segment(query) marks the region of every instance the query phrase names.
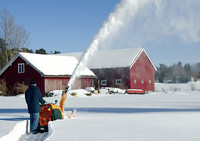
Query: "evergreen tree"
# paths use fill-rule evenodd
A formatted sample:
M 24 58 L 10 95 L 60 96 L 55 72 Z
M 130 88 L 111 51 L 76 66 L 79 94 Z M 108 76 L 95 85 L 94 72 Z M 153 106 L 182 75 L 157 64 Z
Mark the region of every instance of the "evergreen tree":
M 38 50 L 37 49 L 35 53 L 38 54 L 47 54 L 45 49 L 42 48 Z
M 191 73 L 192 75 L 191 67 L 189 63 L 185 64 L 184 66 L 185 80 L 185 82 L 191 81 Z
M 21 51 L 24 52 L 33 53 L 33 50 L 31 49 L 26 48 L 22 48 Z
M 54 54 L 60 54 L 62 52 L 56 51 L 55 50 Z
M 157 68 L 157 71 L 155 75 L 157 78 L 155 78 L 159 81 L 157 82 L 163 83 L 164 82 L 166 77 L 168 73 L 168 69 L 166 65 L 164 64 L 160 64 L 160 66 L 161 67 Z

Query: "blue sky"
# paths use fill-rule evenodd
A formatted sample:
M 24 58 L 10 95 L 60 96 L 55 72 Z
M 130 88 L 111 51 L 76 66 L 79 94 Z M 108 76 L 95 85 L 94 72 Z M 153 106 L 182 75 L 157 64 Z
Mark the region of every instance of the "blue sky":
M 98 1 L 90 0 L 32 0 L 0 0 L 0 6 L 6 8 L 14 17 L 17 24 L 25 26 L 26 30 L 30 32 L 30 36 L 31 44 L 30 48 L 34 50 L 36 49 L 43 48 L 49 51 L 56 50 L 61 52 L 65 52 L 84 51 L 94 36 L 101 26 L 104 20 L 106 19 L 110 12 L 112 12 L 116 4 L 120 0 L 96 0 Z
M 120 0 L 0 0 L 0 8 L 6 8 L 15 19 L 15 22 L 19 25 L 23 25 L 30 34 L 30 49 L 36 50 L 37 49 L 44 48 L 47 52 L 54 51 L 59 51 L 63 53 L 68 52 L 84 52 L 107 19 L 110 13 L 114 11 L 117 3 L 120 3 Z M 110 48 L 144 47 L 147 52 L 157 67 L 161 62 L 167 65 L 171 65 L 180 61 L 183 63 L 193 63 L 200 62 L 199 56 L 200 48 L 200 20 L 199 16 L 200 10 L 200 1 L 196 0 L 160 0 L 143 6 L 138 10 L 136 15 L 131 18 L 112 41 Z M 126 14 L 128 18 L 131 12 Z

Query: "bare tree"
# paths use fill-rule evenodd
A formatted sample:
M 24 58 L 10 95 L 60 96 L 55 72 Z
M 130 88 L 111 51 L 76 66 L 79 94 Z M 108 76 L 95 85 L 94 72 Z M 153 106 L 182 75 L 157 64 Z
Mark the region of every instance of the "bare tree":
M 5 43 L 1 50 L 1 54 L 5 55 L 3 56 L 5 63 L 8 63 L 9 60 L 12 59 L 15 54 L 19 52 L 22 48 L 26 48 L 28 46 L 29 42 L 29 32 L 28 34 L 23 26 L 16 25 L 14 21 L 14 18 L 11 14 L 10 16 L 9 12 L 4 8 L 0 10 L 0 37 Z

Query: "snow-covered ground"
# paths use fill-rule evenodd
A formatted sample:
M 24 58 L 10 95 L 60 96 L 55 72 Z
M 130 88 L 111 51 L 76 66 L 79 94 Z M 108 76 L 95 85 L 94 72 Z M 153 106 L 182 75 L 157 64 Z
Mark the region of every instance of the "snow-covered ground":
M 66 101 L 65 112 L 77 110 L 75 118 L 68 118 L 61 120 L 54 121 L 49 123 L 49 132 L 44 134 L 30 135 L 28 136 L 24 135 L 26 128 L 26 120 L 28 120 L 29 116 L 23 95 L 12 97 L 0 97 L 0 141 L 17 140 L 40 140 L 55 141 L 59 140 L 82 141 L 151 141 L 200 141 L 200 95 L 199 83 L 187 84 L 156 84 L 156 92 L 152 92 L 144 95 L 133 95 L 123 94 L 123 92 L 116 94 L 105 94 L 106 90 L 102 90 L 100 94 L 97 95 L 87 96 L 83 94 L 84 91 L 78 93 L 77 98 L 69 95 Z M 60 98 L 59 91 L 56 97 L 47 97 L 45 101 L 53 101 Z

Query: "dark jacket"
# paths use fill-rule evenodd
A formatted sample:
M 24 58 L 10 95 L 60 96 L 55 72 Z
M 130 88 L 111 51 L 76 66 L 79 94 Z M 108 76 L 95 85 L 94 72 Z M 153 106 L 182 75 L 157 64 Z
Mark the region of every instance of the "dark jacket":
M 40 103 L 43 104 L 45 103 L 45 99 L 44 101 L 43 98 L 39 88 L 33 85 L 29 85 L 29 87 L 26 91 L 25 94 L 25 98 L 28 108 L 28 112 L 31 113 L 36 113 L 40 112 Z

